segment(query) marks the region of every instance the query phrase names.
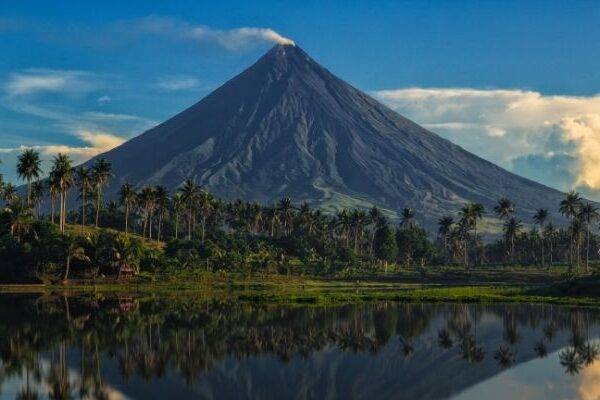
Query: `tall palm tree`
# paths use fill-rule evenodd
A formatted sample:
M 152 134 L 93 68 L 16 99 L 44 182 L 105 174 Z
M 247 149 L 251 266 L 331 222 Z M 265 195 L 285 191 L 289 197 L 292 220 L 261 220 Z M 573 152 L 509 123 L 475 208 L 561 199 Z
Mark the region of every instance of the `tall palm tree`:
M 79 196 L 82 200 L 81 223 L 82 227 L 86 225 L 86 210 L 88 195 L 92 192 L 93 188 L 93 175 L 91 170 L 87 168 L 83 167 L 79 167 L 76 171 L 76 184 L 79 191 Z
M 57 181 L 60 192 L 60 220 L 59 227 L 61 232 L 65 231 L 67 208 L 66 203 L 68 190 L 72 187 L 74 178 L 74 173 L 71 160 L 66 154 L 59 153 L 53 160 L 53 165 L 51 173 L 51 180 L 55 179 Z
M 477 221 L 483 218 L 484 208 L 482 204 L 476 203 L 466 203 L 462 208 L 459 213 L 461 217 L 461 224 L 465 233 L 464 241 L 465 240 L 464 246 L 465 250 L 465 266 L 469 269 L 468 254 L 468 248 L 467 244 L 468 240 L 468 232 L 472 230 L 474 231 L 474 235 L 475 245 L 477 245 L 478 238 L 477 235 Z
M 443 247 L 446 253 L 446 258 L 447 258 L 449 239 L 450 234 L 452 230 L 452 226 L 454 225 L 454 219 L 450 216 L 439 218 L 438 223 L 438 237 L 442 239 Z
M 206 225 L 207 221 L 211 214 L 214 208 L 214 200 L 211 194 L 204 190 L 200 190 L 197 198 L 198 202 L 198 210 L 200 214 L 201 222 L 201 243 L 204 244 L 205 239 Z
M 514 258 L 515 240 L 522 229 L 522 225 L 520 221 L 513 217 L 511 217 L 505 222 L 504 227 L 504 233 L 506 242 L 510 244 L 510 258 L 514 263 Z
M 39 152 L 31 148 L 29 148 L 24 150 L 18 157 L 17 166 L 17 172 L 20 178 L 27 181 L 27 204 L 31 206 L 31 197 L 32 181 L 38 179 L 41 174 L 41 161 L 39 156 Z
M 192 227 L 195 221 L 195 214 L 196 212 L 201 189 L 193 180 L 189 179 L 184 182 L 184 183 L 180 190 L 184 201 L 186 205 L 187 213 L 188 232 L 187 237 L 188 240 L 191 240 L 192 232 Z
M 567 218 L 571 219 L 571 224 L 574 225 L 579 212 L 579 209 L 581 205 L 581 199 L 578 193 L 573 190 L 571 190 L 561 202 L 559 207 L 559 211 Z M 574 254 L 574 244 L 573 242 L 574 238 L 571 234 L 570 243 L 570 263 L 572 268 L 575 259 Z
M 590 230 L 591 224 L 597 220 L 599 216 L 598 210 L 593 204 L 589 203 L 584 203 L 580 208 L 580 218 L 585 222 L 586 228 L 586 259 L 585 270 L 587 274 L 589 271 L 589 259 L 590 237 Z
M 174 216 L 175 220 L 175 239 L 178 239 L 179 222 L 179 218 L 181 214 L 185 208 L 185 203 L 184 198 L 181 192 L 177 192 L 172 196 L 171 203 L 172 212 Z
M 288 235 L 290 234 L 293 228 L 293 220 L 295 214 L 291 199 L 286 197 L 279 201 L 277 207 L 277 211 L 279 215 L 279 220 L 281 221 L 285 234 Z
M 410 228 L 414 226 L 415 222 L 414 220 L 415 214 L 414 210 L 410 208 L 403 208 L 401 212 L 401 220 L 400 225 L 404 228 Z
M 31 192 L 30 196 L 31 206 L 35 211 L 36 218 L 39 218 L 40 209 L 44 197 L 44 193 L 45 189 L 42 181 L 37 180 L 32 183 L 31 188 Z
M 5 210 L 8 217 L 8 225 L 11 236 L 15 238 L 17 242 L 20 242 L 23 236 L 28 232 L 32 222 L 31 208 L 24 202 L 20 199 L 16 198 L 9 203 Z
M 553 263 L 553 258 L 554 248 L 553 250 L 554 243 L 554 239 L 556 235 L 557 232 L 552 222 L 550 222 L 546 224 L 543 234 L 544 238 L 547 242 L 549 246 L 549 268 Z
M 155 191 L 156 209 L 158 216 L 157 240 L 161 240 L 162 227 L 162 223 L 165 216 L 168 210 L 169 196 L 167 188 L 164 186 L 160 185 L 155 187 Z
M 148 231 L 148 237 L 152 240 L 152 221 L 153 213 L 155 209 L 156 205 L 156 192 L 155 188 L 151 186 L 147 186 L 142 189 L 139 194 L 137 198 L 140 203 L 141 207 L 143 211 L 143 237 L 146 237 L 146 231 Z
M 505 220 L 509 219 L 511 215 L 515 213 L 515 206 L 511 199 L 506 197 L 502 197 L 504 198 L 499 199 L 496 206 L 494 207 L 494 211 L 501 219 Z
M 541 251 L 542 269 L 545 265 L 545 261 L 544 236 L 543 238 L 544 227 L 549 215 L 547 209 L 540 208 L 536 212 L 533 218 L 534 222 L 539 226 L 540 234 L 540 243 Z
M 96 207 L 95 226 L 98 227 L 99 217 L 99 213 L 101 205 L 102 197 L 102 189 L 107 185 L 108 181 L 112 174 L 111 168 L 111 164 L 103 158 L 98 158 L 95 162 L 92 168 L 93 179 L 96 190 Z
M 58 180 L 56 175 L 51 172 L 48 181 L 48 191 L 50 196 L 51 202 L 51 222 L 54 223 L 55 221 L 55 202 L 56 198 L 60 196 L 60 183 Z
M 132 207 L 136 201 L 137 194 L 133 185 L 126 183 L 121 186 L 119 193 L 119 198 L 120 202 L 125 208 L 125 233 L 128 234 L 128 226 L 129 214 Z

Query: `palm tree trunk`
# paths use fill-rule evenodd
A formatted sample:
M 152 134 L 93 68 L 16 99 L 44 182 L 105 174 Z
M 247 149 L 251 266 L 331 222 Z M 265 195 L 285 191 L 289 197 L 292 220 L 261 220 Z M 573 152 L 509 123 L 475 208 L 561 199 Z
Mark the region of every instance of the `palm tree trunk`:
M 586 273 L 589 273 L 589 256 L 590 228 L 590 224 L 588 219 L 587 224 L 587 229 L 586 248 L 586 270 L 585 268 Z
M 128 234 L 128 225 L 129 209 L 129 205 L 130 204 L 126 203 L 125 208 L 125 233 Z
M 67 257 L 65 270 L 63 280 L 63 282 L 66 282 L 68 279 L 69 273 L 70 271 L 71 255 L 68 255 Z
M 32 192 L 31 183 L 31 179 L 28 178 L 27 181 L 27 205 L 31 205 L 31 190 Z
M 86 210 L 86 193 L 84 188 L 82 195 L 82 227 L 85 226 Z
M 53 225 L 55 221 L 55 196 L 51 196 L 51 221 Z
M 95 224 L 96 229 L 98 227 L 99 217 L 100 204 L 101 194 L 101 189 L 99 185 L 97 188 L 96 209 Z
M 177 241 L 178 237 L 178 230 L 179 214 L 177 213 L 175 213 L 175 238 Z

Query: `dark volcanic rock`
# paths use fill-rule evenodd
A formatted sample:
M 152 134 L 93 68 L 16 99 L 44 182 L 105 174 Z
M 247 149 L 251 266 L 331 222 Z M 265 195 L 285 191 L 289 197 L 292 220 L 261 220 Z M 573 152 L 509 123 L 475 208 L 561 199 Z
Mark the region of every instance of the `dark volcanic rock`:
M 115 177 L 107 193 L 112 196 L 125 181 L 139 185 L 160 184 L 174 190 L 189 177 L 221 197 L 229 199 L 241 198 L 269 204 L 286 195 L 296 201 L 307 200 L 316 205 L 327 208 L 343 206 L 379 206 L 394 212 L 403 207 L 414 207 L 424 224 L 431 226 L 440 215 L 456 212 L 461 203 L 468 201 L 482 202 L 489 210 L 499 197 L 508 196 L 516 202 L 522 218 L 529 217 L 539 206 L 555 211 L 562 196 L 560 192 L 515 175 L 472 154 L 401 116 L 335 76 L 317 63 L 298 47 L 277 45 L 249 68 L 191 107 L 165 122 L 103 155 L 113 164 Z

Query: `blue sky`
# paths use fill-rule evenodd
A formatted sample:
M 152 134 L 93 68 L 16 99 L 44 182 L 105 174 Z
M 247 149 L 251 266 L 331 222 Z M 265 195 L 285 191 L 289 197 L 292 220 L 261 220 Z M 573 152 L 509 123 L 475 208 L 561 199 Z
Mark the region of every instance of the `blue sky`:
M 1 2 L 0 14 L 0 157 L 5 178 L 16 182 L 13 162 L 21 146 L 38 146 L 47 160 L 55 150 L 67 151 L 80 161 L 139 133 L 195 102 L 251 63 L 273 45 L 269 29 L 291 39 L 338 76 L 374 96 L 415 121 L 506 168 L 564 190 L 575 186 L 595 197 L 600 184 L 595 165 L 600 163 L 600 73 L 600 6 L 593 2 L 551 2 L 503 1 L 469 2 L 327 1 L 215 2 L 183 1 L 153 2 L 132 0 L 127 2 L 41 1 Z

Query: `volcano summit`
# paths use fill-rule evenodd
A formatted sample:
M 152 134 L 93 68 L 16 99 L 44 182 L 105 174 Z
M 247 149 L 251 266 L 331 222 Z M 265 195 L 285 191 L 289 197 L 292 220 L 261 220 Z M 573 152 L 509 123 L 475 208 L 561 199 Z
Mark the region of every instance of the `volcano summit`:
M 219 197 L 271 203 L 283 197 L 289 197 L 296 202 L 305 200 L 314 205 L 328 209 L 344 206 L 369 207 L 373 204 L 394 213 L 404 207 L 412 207 L 426 226 L 432 226 L 438 217 L 456 212 L 462 203 L 469 201 L 480 202 L 489 210 L 500 197 L 507 196 L 514 200 L 522 218 L 529 218 L 536 208 L 556 209 L 563 195 L 558 191 L 513 174 L 472 154 L 405 118 L 340 79 L 309 57 L 300 47 L 293 45 L 276 45 L 253 65 L 183 112 L 101 156 L 112 163 L 115 176 L 107 193 L 114 196 L 122 183 L 128 182 L 138 186 L 162 184 L 174 191 L 185 179 L 193 179 Z

